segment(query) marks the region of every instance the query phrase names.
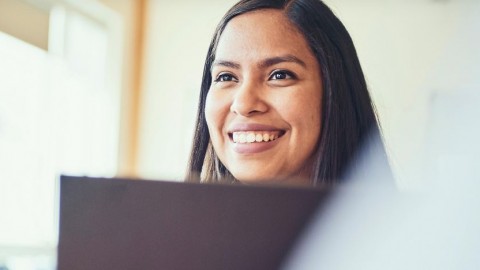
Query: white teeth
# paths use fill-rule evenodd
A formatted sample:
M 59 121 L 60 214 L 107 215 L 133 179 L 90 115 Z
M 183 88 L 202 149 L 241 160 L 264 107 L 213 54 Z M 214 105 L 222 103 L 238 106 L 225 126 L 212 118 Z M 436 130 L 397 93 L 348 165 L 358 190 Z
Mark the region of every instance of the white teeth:
M 247 142 L 250 143 L 254 142 L 256 137 L 255 134 L 256 133 L 250 132 L 248 133 L 247 134 Z
M 238 142 L 242 143 L 246 143 L 247 142 L 246 138 L 246 134 L 244 133 L 240 133 L 242 134 L 239 134 Z
M 264 131 L 260 132 L 249 131 L 245 132 L 233 132 L 232 136 L 234 143 L 244 143 L 265 142 L 272 141 L 278 138 L 279 137 L 279 133 L 278 131 L 268 132 Z

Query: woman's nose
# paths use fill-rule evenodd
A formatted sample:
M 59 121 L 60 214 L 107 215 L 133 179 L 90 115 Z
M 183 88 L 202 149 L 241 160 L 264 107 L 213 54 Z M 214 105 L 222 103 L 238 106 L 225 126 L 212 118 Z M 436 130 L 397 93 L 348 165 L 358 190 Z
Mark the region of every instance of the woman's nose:
M 246 116 L 250 116 L 266 112 L 268 110 L 268 106 L 261 94 L 262 94 L 262 86 L 251 82 L 245 82 L 240 86 L 238 87 L 234 96 L 230 109 L 230 111 L 238 115 Z

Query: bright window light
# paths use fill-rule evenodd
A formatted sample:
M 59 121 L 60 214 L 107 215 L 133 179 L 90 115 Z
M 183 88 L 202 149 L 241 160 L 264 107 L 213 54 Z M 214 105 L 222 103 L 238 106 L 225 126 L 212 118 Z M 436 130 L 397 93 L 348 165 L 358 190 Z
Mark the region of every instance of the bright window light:
M 60 174 L 101 176 L 110 177 L 117 174 L 119 125 L 120 77 L 115 77 L 119 61 L 112 52 L 117 41 L 112 38 L 112 29 L 105 23 L 70 9 L 53 9 L 49 40 L 51 52 L 43 50 L 0 31 L 0 204 L 0 268 L 4 265 L 10 268 L 30 261 L 21 258 L 31 256 L 43 258 L 36 260 L 35 267 L 47 260 L 46 266 L 54 264 L 58 233 L 57 228 L 58 178 Z

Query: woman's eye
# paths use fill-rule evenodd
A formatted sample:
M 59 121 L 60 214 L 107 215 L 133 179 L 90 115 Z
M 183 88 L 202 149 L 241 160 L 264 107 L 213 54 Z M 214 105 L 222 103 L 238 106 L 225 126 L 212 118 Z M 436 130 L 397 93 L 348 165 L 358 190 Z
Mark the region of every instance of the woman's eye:
M 288 71 L 275 71 L 269 78 L 269 80 L 280 80 L 293 79 L 295 78 L 294 74 Z
M 225 74 L 220 74 L 216 77 L 215 82 L 221 82 L 236 81 L 236 79 L 232 74 L 224 73 Z

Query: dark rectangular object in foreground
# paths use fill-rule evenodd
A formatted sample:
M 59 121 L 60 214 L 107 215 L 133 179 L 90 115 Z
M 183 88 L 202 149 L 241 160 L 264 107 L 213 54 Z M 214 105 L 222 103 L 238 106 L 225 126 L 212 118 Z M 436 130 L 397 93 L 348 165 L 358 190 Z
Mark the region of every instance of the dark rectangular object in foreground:
M 87 269 L 91 270 L 122 269 L 230 269 L 248 270 L 257 269 L 277 269 L 307 222 L 326 196 L 326 191 L 317 189 L 240 186 L 179 183 L 155 181 L 116 179 L 101 179 L 61 176 L 60 211 L 60 230 L 58 252 L 58 270 Z

